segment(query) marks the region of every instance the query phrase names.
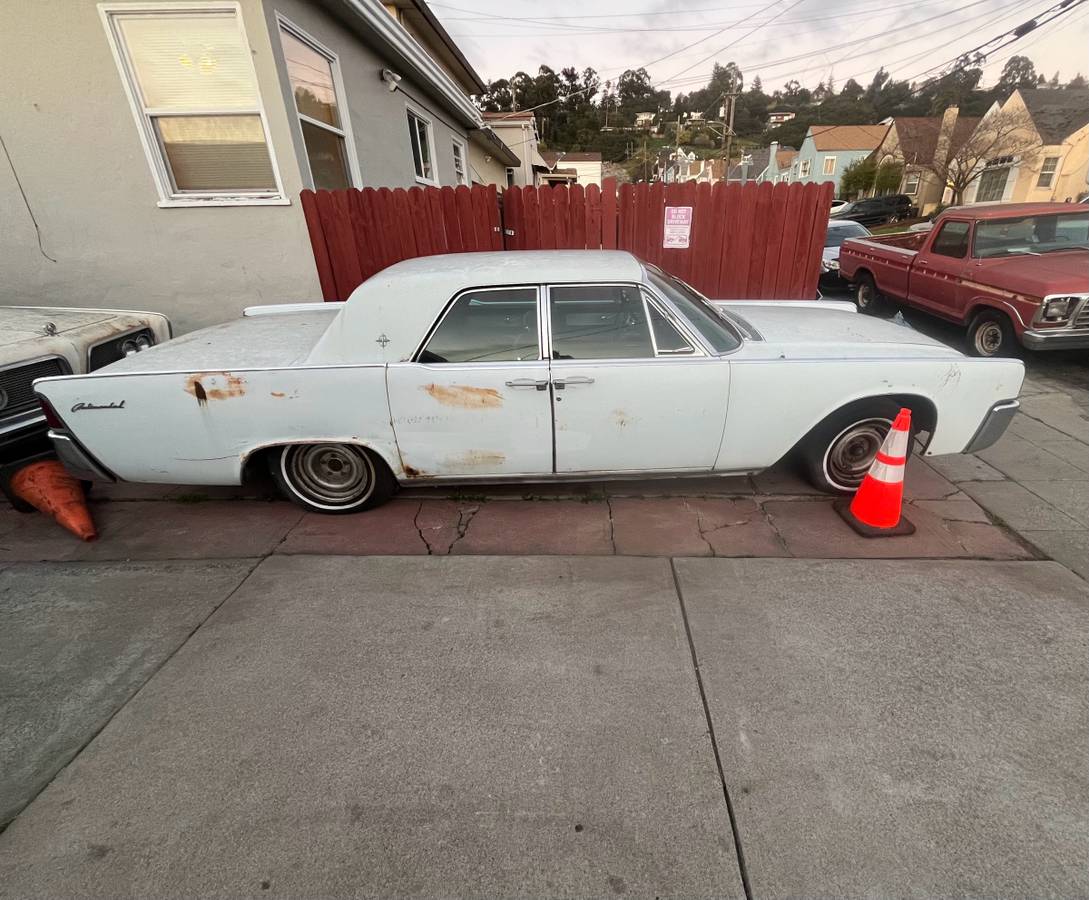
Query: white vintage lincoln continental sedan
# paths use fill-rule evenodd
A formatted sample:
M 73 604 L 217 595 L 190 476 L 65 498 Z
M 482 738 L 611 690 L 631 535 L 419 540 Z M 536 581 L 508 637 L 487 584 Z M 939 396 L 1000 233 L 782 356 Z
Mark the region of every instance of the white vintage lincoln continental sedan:
M 238 320 L 190 333 L 87 375 L 44 378 L 35 382 L 59 457 L 80 479 L 235 485 L 256 468 L 267 467 L 287 497 L 316 512 L 345 513 L 375 507 L 407 483 L 531 481 L 753 473 L 793 454 L 819 488 L 848 493 L 860 483 L 900 406 L 911 408 L 919 447 L 927 455 L 972 451 L 997 440 L 1015 411 L 1024 368 L 1016 359 L 971 359 L 902 325 L 856 314 L 853 305 L 809 301 L 723 302 L 706 299 L 686 284 L 624 252 L 540 251 L 437 255 L 397 263 L 359 286 L 347 302 L 252 307 Z

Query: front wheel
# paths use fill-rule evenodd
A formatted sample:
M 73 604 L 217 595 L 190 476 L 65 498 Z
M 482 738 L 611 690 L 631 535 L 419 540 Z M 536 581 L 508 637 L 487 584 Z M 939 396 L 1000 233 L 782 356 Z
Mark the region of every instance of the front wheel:
M 269 463 L 271 474 L 285 497 L 311 511 L 329 514 L 343 514 L 364 511 L 386 502 L 396 490 L 396 481 L 383 461 L 364 448 L 349 444 L 330 443 L 288 445 L 270 456 Z
M 828 493 L 843 494 L 854 493 L 862 483 L 886 437 L 902 405 L 890 400 L 875 400 L 850 407 L 830 416 L 810 433 L 801 446 L 801 461 L 810 482 L 819 489 Z M 913 447 L 915 426 L 913 421 L 908 447 Z
M 977 357 L 1006 357 L 1015 356 L 1017 351 L 1017 341 L 1010 321 L 1006 315 L 995 310 L 984 310 L 975 316 L 969 325 L 967 335 L 967 350 L 969 355 Z

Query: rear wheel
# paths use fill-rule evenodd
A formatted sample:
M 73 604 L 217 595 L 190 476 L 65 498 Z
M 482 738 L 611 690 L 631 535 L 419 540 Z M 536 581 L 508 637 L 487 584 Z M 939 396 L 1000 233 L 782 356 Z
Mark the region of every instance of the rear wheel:
M 810 433 L 801 445 L 801 461 L 810 482 L 820 490 L 830 493 L 852 493 L 858 488 L 873 462 L 902 404 L 890 400 L 876 399 L 855 404 L 830 416 Z M 913 446 L 915 427 L 913 423 L 909 447 Z
M 859 310 L 864 313 L 875 315 L 886 313 L 889 308 L 888 300 L 878 289 L 872 275 L 865 272 L 858 276 L 855 298 L 856 304 Z
M 1008 317 L 997 310 L 984 310 L 975 316 L 969 325 L 967 335 L 967 350 L 969 355 L 979 357 L 1008 357 L 1016 355 L 1018 346 L 1015 334 Z
M 383 461 L 364 448 L 349 444 L 329 443 L 288 445 L 269 457 L 271 474 L 284 496 L 311 511 L 329 514 L 343 514 L 364 511 L 386 502 L 396 490 L 396 481 Z

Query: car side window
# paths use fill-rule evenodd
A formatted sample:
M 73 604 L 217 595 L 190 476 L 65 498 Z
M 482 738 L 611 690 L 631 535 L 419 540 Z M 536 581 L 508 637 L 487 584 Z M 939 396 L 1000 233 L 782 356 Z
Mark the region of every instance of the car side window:
M 648 309 L 655 347 L 658 355 L 695 355 L 695 349 L 689 340 L 677 330 L 655 306 L 649 299 L 646 304 Z
M 935 254 L 953 258 L 963 258 L 967 255 L 969 240 L 970 223 L 961 221 L 949 221 L 942 225 L 932 244 L 931 250 Z
M 604 359 L 651 358 L 655 356 L 646 310 L 640 288 L 628 285 L 586 285 L 551 287 L 549 293 L 553 359 Z
M 420 363 L 458 363 L 535 360 L 540 358 L 538 331 L 537 289 L 520 287 L 469 291 L 457 298 L 437 326 L 418 357 Z

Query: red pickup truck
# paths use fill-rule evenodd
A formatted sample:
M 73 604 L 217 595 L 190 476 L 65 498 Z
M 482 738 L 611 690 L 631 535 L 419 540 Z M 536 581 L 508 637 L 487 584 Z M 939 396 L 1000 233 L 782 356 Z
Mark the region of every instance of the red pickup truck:
M 1089 349 L 1089 207 L 1058 203 L 1004 203 L 952 208 L 941 214 L 930 231 L 845 240 L 840 251 L 840 274 L 857 288 L 856 301 L 861 311 L 879 313 L 900 303 L 967 326 L 967 349 L 971 356 L 1003 356 L 1016 354 L 1018 343 L 1030 349 Z

